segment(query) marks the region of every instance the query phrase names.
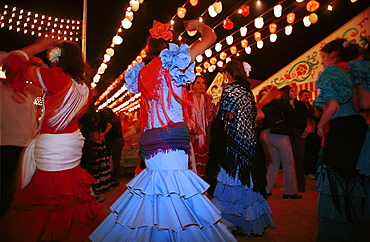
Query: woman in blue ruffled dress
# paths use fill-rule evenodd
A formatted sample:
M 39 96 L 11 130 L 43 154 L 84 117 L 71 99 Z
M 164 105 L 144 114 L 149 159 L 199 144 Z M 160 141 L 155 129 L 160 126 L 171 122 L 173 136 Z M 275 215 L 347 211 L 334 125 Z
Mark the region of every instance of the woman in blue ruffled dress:
M 150 32 L 146 47 L 147 59 L 143 62 L 139 62 L 125 73 L 126 87 L 133 93 L 141 93 L 141 109 L 142 133 L 139 139 L 141 157 L 145 160 L 146 168 L 127 184 L 127 189 L 122 195 L 111 207 L 112 212 L 89 237 L 94 241 L 237 241 L 220 221 L 221 216 L 219 211 L 207 198 L 204 193 L 208 186 L 201 178 L 188 169 L 188 158 L 190 137 L 188 128 L 185 122 L 189 116 L 190 104 L 184 96 L 187 91 L 185 85 L 195 80 L 194 67 L 194 61 L 196 56 L 204 52 L 216 40 L 216 36 L 212 29 L 204 23 L 195 20 L 191 20 L 186 23 L 186 30 L 197 30 L 202 35 L 202 39 L 190 47 L 185 44 L 180 44 L 176 33 L 169 29 L 169 25 L 156 22 Z
M 357 60 L 352 61 L 348 63 L 350 70 L 349 74 L 351 78 L 356 89 L 357 98 L 357 102 L 359 107 L 367 121 L 369 125 L 370 125 L 370 69 L 370 46 L 369 39 L 365 38 L 365 40 L 367 43 L 367 47 L 361 55 L 361 57 Z M 363 174 L 370 177 L 370 127 L 369 127 L 364 144 L 363 145 L 359 160 L 357 164 L 357 168 L 360 174 Z
M 317 87 L 321 91 L 313 104 L 323 107 L 323 113 L 317 126 L 318 134 L 324 138 L 322 163 L 318 170 L 317 187 L 319 192 L 318 213 L 320 217 L 320 223 L 317 241 L 369 241 L 370 215 L 368 208 L 370 196 L 370 185 L 369 178 L 359 174 L 356 166 L 365 138 L 368 127 L 365 120 L 355 108 L 353 100 L 354 93 L 352 80 L 349 75 L 348 61 L 355 59 L 358 55 L 359 47 L 355 44 L 350 44 L 344 39 L 336 39 L 325 45 L 321 50 L 322 63 L 324 68 L 318 79 Z M 325 134 L 323 129 L 328 130 Z
M 262 235 L 267 226 L 274 227 L 269 206 L 266 197 L 266 173 L 265 164 L 262 156 L 262 152 L 257 152 L 257 138 L 255 126 L 255 121 L 257 113 L 254 97 L 250 89 L 250 84 L 247 80 L 247 74 L 241 62 L 233 60 L 225 65 L 222 70 L 225 77 L 224 84 L 225 86 L 222 93 L 220 105 L 216 120 L 218 128 L 214 128 L 214 133 L 218 139 L 218 147 L 212 146 L 210 152 L 215 155 L 211 157 L 217 157 L 220 168 L 214 193 L 214 203 L 222 212 L 223 222 L 233 231 L 234 235 L 240 236 L 253 235 Z

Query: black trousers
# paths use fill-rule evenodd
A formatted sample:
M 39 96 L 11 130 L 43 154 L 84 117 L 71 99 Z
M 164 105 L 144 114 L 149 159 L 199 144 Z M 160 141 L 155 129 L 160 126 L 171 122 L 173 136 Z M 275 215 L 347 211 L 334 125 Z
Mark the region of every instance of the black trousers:
M 1 218 L 8 209 L 15 191 L 15 186 L 16 170 L 18 166 L 21 154 L 24 147 L 7 145 L 5 146 L 0 146 L 1 162 L 1 185 L 0 183 L 1 189 Z

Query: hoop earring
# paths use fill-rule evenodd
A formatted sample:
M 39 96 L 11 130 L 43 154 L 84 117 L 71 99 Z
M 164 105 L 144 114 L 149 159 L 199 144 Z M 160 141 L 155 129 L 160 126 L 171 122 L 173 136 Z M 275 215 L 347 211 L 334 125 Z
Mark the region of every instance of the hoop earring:
M 226 79 L 225 77 L 224 82 L 226 85 L 229 81 L 229 79 L 227 78 Z

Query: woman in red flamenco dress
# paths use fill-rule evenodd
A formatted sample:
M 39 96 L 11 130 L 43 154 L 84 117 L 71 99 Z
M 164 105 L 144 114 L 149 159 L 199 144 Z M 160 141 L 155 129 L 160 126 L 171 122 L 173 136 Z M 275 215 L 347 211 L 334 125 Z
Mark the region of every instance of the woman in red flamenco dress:
M 206 93 L 207 83 L 206 78 L 200 75 L 197 75 L 194 82 L 190 84 L 191 89 L 188 94 L 189 99 L 195 107 L 191 109 L 192 117 L 192 121 L 189 125 L 190 130 L 191 148 L 191 152 L 189 156 L 189 168 L 202 178 L 204 178 L 206 166 L 208 159 L 209 148 L 207 144 L 209 143 L 207 140 L 209 127 L 215 115 L 215 107 L 212 102 L 212 96 Z
M 84 80 L 84 72 L 85 66 L 80 49 L 76 44 L 49 37 L 40 39 L 35 43 L 20 50 L 10 52 L 4 62 L 9 81 L 15 89 L 21 89 L 30 82 L 41 87 L 44 91 L 43 102 L 43 115 L 38 136 L 30 141 L 24 152 L 21 170 L 22 174 L 21 188 L 15 195 L 10 208 L 1 220 L 1 241 L 89 241 L 88 236 L 105 217 L 101 212 L 101 205 L 90 195 L 90 185 L 95 182 L 94 178 L 80 167 L 80 162 L 84 140 L 78 127 L 77 119 L 83 114 L 91 100 L 91 93 Z M 50 67 L 45 66 L 41 61 L 33 62 L 36 58 L 32 56 L 48 49 L 47 56 L 50 61 Z

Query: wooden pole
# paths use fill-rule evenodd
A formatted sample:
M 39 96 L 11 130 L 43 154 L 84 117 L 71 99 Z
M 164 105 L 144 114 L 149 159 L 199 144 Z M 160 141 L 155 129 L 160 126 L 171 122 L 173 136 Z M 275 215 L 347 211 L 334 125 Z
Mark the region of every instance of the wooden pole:
M 87 0 L 84 0 L 83 5 L 83 13 L 82 30 L 82 54 L 85 62 L 86 60 L 86 50 L 87 32 Z

